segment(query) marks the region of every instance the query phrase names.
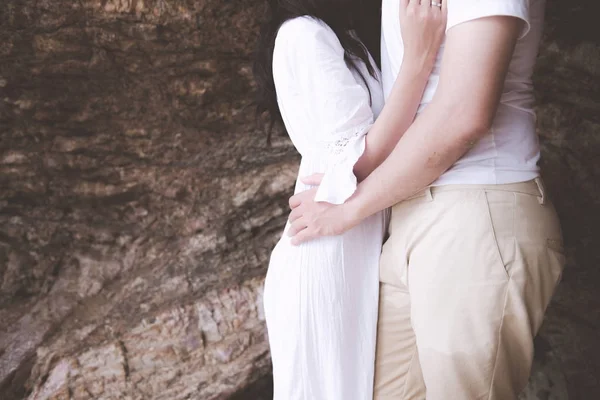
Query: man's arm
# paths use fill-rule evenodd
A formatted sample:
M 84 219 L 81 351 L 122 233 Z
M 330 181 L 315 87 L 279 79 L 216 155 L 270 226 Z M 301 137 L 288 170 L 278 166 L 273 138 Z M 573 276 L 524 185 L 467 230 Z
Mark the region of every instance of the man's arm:
M 495 117 L 507 72 L 517 40 L 522 28 L 522 20 L 512 17 L 487 17 L 458 25 L 448 32 L 438 88 L 432 101 L 404 135 L 390 155 L 371 175 L 360 184 L 355 194 L 346 204 L 358 222 L 372 214 L 407 198 L 428 186 L 448 169 L 484 135 L 489 131 Z
M 289 233 L 296 244 L 321 236 L 338 234 L 356 225 L 365 218 L 407 198 L 428 186 L 450 167 L 489 131 L 495 116 L 506 76 L 518 37 L 521 32 L 523 21 L 515 17 L 494 16 L 479 19 L 459 24 L 448 31 L 438 87 L 433 100 L 404 134 L 388 158 L 359 185 L 354 195 L 345 204 L 334 207 L 322 204 L 303 205 L 294 210 L 290 216 L 292 223 Z M 291 199 L 290 206 L 296 207 L 299 199 Z

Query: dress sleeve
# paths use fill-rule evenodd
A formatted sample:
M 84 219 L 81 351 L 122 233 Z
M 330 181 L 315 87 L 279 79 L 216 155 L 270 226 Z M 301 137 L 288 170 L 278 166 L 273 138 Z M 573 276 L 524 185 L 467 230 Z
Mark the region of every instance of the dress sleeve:
M 531 0 L 449 0 L 448 9 L 448 19 L 446 31 L 457 25 L 468 21 L 486 17 L 497 16 L 510 16 L 518 18 L 525 22 L 520 38 L 523 38 L 530 30 L 529 5 Z
M 365 150 L 365 136 L 374 122 L 368 91 L 358 83 L 344 59 L 344 51 L 334 32 L 324 24 L 307 17 L 302 17 L 287 22 L 281 27 L 275 45 L 273 66 L 276 88 L 279 80 L 288 82 L 288 90 L 294 94 L 288 104 L 282 104 L 280 98 L 280 105 L 286 108 L 303 107 L 305 114 L 311 121 L 308 126 L 313 127 L 314 132 L 305 132 L 311 139 L 311 144 L 328 158 L 327 165 L 322 182 L 316 194 L 316 200 L 338 204 L 345 202 L 356 190 L 357 180 L 353 172 L 354 166 Z M 287 79 L 279 79 L 278 74 L 287 74 Z

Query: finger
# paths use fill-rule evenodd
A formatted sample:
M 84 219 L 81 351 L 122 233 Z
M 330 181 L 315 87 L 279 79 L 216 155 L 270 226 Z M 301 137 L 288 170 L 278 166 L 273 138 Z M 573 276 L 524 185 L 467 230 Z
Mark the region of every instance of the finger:
M 441 10 L 444 16 L 447 16 L 448 12 L 448 8 L 447 10 L 448 4 L 447 6 L 448 2 L 449 1 L 445 1 L 441 0 L 439 1 L 442 5 Z
M 301 217 L 302 217 L 303 213 L 303 208 L 301 207 L 297 207 L 293 209 L 288 218 L 288 221 L 292 223 Z
M 316 194 L 317 190 L 318 189 L 314 188 L 296 194 L 291 197 L 290 198 L 288 202 L 290 209 L 293 209 L 299 206 L 304 202 L 313 200 Z
M 299 218 L 290 225 L 287 235 L 290 237 L 294 237 L 295 236 L 300 232 L 306 229 L 307 225 L 304 218 Z
M 296 235 L 291 239 L 291 244 L 295 246 L 297 246 L 301 244 L 317 238 L 317 235 L 312 232 L 308 229 L 304 229 Z
M 443 6 L 444 6 L 444 2 L 441 0 L 425 0 L 427 5 L 427 2 L 432 10 L 433 9 L 432 11 L 441 11 Z
M 406 9 L 408 8 L 415 7 L 419 7 L 420 3 L 420 0 L 407 0 L 404 8 Z
M 302 182 L 308 185 L 317 186 L 321 184 L 324 174 L 322 173 L 317 173 L 300 179 Z
M 406 8 L 406 15 L 410 17 L 411 15 L 412 17 L 416 16 L 421 6 L 420 0 L 410 0 Z M 424 0 L 427 1 L 429 0 Z
M 410 0 L 400 0 L 400 2 L 399 3 L 401 8 L 406 8 L 410 2 Z
M 290 209 L 294 209 L 300 205 L 302 204 L 301 196 L 301 193 L 300 193 L 290 197 L 288 202 Z

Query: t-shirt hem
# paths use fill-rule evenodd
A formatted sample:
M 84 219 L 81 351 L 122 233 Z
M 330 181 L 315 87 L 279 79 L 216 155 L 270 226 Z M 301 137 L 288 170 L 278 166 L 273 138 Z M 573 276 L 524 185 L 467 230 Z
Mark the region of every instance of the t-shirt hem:
M 454 11 L 455 15 L 449 15 L 449 19 L 446 30 L 446 34 L 452 28 L 465 22 L 487 17 L 500 16 L 509 16 L 519 18 L 525 23 L 520 34 L 519 39 L 521 39 L 527 35 L 531 28 L 527 3 L 522 1 L 518 2 L 507 3 L 499 2 L 492 4 L 489 2 L 469 2 L 474 4 L 470 4 L 461 8 L 460 11 Z

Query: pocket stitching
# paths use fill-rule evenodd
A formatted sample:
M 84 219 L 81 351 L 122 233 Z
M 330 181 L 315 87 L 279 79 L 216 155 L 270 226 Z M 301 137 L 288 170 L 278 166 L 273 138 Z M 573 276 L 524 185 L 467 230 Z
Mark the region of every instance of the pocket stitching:
M 489 226 L 491 232 L 492 240 L 497 258 L 500 263 L 507 278 L 510 280 L 511 276 L 508 270 L 500 249 L 499 244 L 494 226 L 493 219 L 491 215 L 491 211 L 487 191 L 483 191 L 484 196 L 486 212 L 488 218 Z M 513 219 L 513 233 L 514 231 L 514 204 L 512 209 Z

